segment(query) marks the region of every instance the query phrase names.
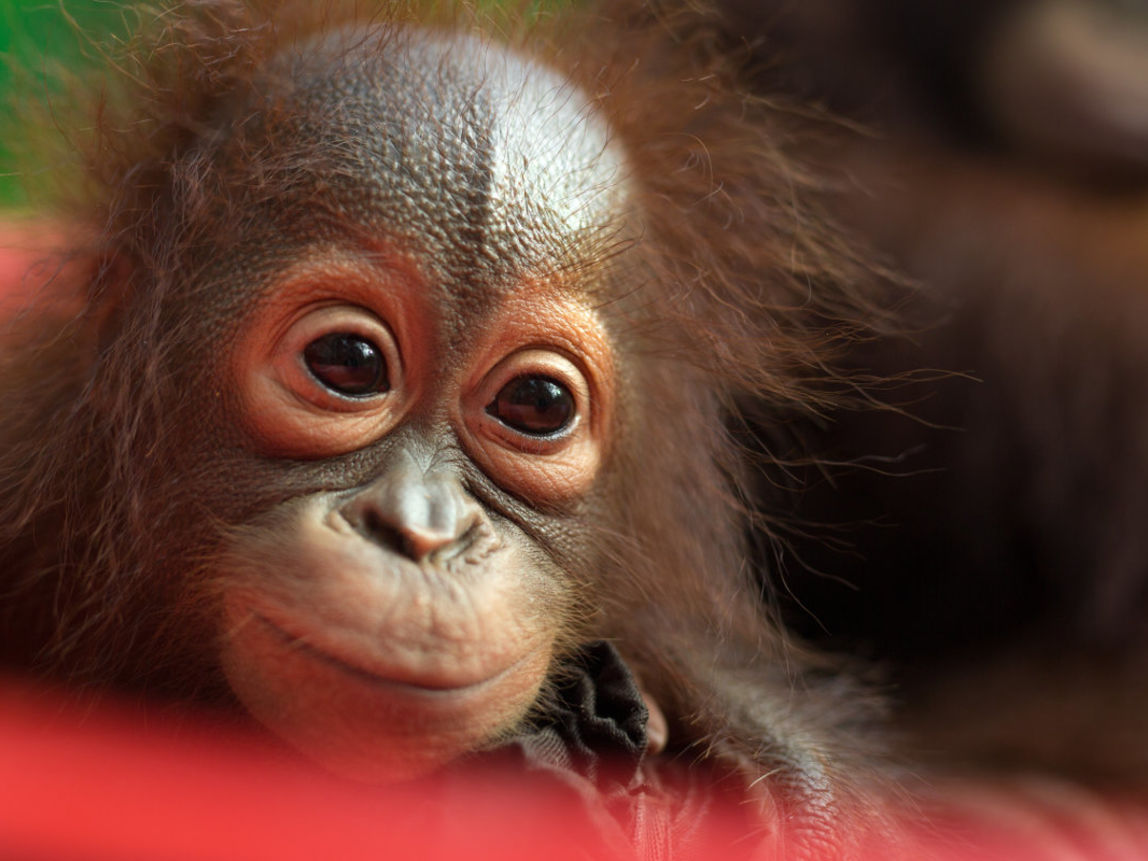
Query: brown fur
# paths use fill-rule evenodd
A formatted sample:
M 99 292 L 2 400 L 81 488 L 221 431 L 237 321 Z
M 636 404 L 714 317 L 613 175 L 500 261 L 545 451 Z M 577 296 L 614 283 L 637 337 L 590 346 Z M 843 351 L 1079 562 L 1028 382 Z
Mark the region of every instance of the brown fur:
M 669 715 L 673 742 L 701 757 L 716 756 L 821 811 L 863 771 L 874 710 L 834 663 L 801 649 L 765 617 L 747 546 L 746 486 L 753 463 L 727 425 L 738 402 L 751 398 L 775 415 L 814 414 L 864 394 L 860 381 L 834 368 L 842 347 L 890 326 L 894 288 L 825 210 L 823 182 L 800 155 L 828 126 L 793 106 L 747 94 L 734 83 L 736 63 L 715 50 L 704 27 L 687 36 L 680 22 L 607 2 L 602 9 L 542 18 L 529 27 L 462 8 L 431 14 L 431 26 L 483 27 L 557 66 L 588 92 L 628 150 L 646 230 L 633 248 L 611 250 L 631 276 L 609 317 L 637 393 L 605 477 L 609 511 L 599 512 L 603 569 L 570 572 L 589 581 L 595 598 L 581 635 L 612 638 Z M 251 199 L 267 200 L 313 164 L 309 152 L 263 152 L 231 144 L 242 162 L 217 171 L 204 153 L 248 118 L 234 112 L 265 60 L 281 46 L 339 22 L 366 17 L 401 21 L 423 14 L 407 4 L 272 4 L 196 0 L 148 19 L 138 40 L 113 56 L 114 73 L 97 96 L 77 96 L 77 104 L 97 104 L 90 138 L 76 140 L 87 166 L 82 194 L 60 206 L 93 240 L 66 253 L 89 264 L 90 278 L 61 278 L 55 289 L 80 291 L 83 310 L 63 321 L 30 308 L 6 334 L 0 394 L 12 408 L 0 423 L 0 562 L 6 595 L 0 614 L 8 662 L 72 682 L 186 698 L 226 699 L 209 652 L 196 639 L 211 605 L 185 560 L 206 559 L 246 510 L 184 497 L 179 478 L 196 457 L 182 449 L 180 400 L 176 368 L 194 356 L 184 338 L 185 321 L 216 308 L 196 291 L 196 260 L 227 253 L 227 237 L 241 232 Z M 238 189 L 229 175 L 259 178 Z

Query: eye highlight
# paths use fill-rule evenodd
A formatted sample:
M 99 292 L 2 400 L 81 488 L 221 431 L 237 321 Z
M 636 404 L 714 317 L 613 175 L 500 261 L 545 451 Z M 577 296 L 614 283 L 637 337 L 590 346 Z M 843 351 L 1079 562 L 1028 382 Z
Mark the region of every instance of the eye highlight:
M 248 336 L 248 348 L 236 352 L 236 369 L 246 421 L 261 452 L 298 458 L 326 457 L 356 450 L 385 435 L 402 417 L 418 394 L 408 377 L 398 338 L 389 323 L 367 306 L 321 301 L 285 303 L 282 311 L 271 305 L 265 319 L 257 322 Z M 392 319 L 404 320 L 397 312 Z
M 303 351 L 303 359 L 308 369 L 318 382 L 334 392 L 347 397 L 360 398 L 382 393 L 390 389 L 386 362 L 381 349 L 369 339 L 351 332 L 331 332 L 308 343 Z
M 556 435 L 570 426 L 576 413 L 575 396 L 562 384 L 551 377 L 539 375 L 521 375 L 513 379 L 501 388 L 493 400 L 486 408 L 486 413 L 508 427 L 525 435 L 537 437 L 548 437 Z
M 610 406 L 610 389 L 603 385 L 602 361 L 588 351 L 576 352 L 566 344 L 555 347 L 531 345 L 496 357 L 491 364 L 477 363 L 477 373 L 460 400 L 456 426 L 468 453 L 493 481 L 534 505 L 558 504 L 576 497 L 592 485 L 603 457 Z
M 396 401 L 406 388 L 398 344 L 389 327 L 376 315 L 365 308 L 349 305 L 322 305 L 305 309 L 290 323 L 272 351 L 272 364 L 275 377 L 285 390 L 318 411 L 337 413 L 364 413 L 383 408 L 382 401 Z

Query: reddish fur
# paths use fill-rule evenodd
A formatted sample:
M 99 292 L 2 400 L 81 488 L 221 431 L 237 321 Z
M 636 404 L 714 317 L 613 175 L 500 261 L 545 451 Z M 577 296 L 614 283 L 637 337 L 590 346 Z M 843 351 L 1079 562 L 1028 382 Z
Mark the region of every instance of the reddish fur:
M 711 46 L 707 30 L 608 2 L 603 8 L 523 27 L 487 21 L 464 7 L 432 18 L 435 23 L 503 30 L 584 87 L 631 154 L 637 198 L 648 219 L 648 233 L 620 259 L 633 269 L 633 292 L 616 300 L 615 335 L 647 396 L 627 412 L 622 443 L 608 469 L 612 510 L 598 513 L 609 570 L 585 573 L 596 605 L 575 630 L 614 639 L 671 718 L 671 738 L 756 775 L 781 768 L 771 785 L 789 787 L 817 809 L 865 757 L 869 711 L 830 661 L 804 653 L 764 617 L 749 564 L 743 499 L 749 461 L 724 422 L 740 399 L 753 398 L 783 412 L 814 413 L 853 395 L 859 383 L 833 370 L 841 346 L 889 326 L 887 281 L 826 213 L 819 174 L 801 160 L 801 151 L 824 132 L 822 121 L 738 89 L 731 63 Z M 169 527 L 153 500 L 178 493 L 179 424 L 161 368 L 180 343 L 179 328 L 159 329 L 160 310 L 195 285 L 186 265 L 201 242 L 216 248 L 242 226 L 241 195 L 270 196 L 308 163 L 308 154 L 247 152 L 235 173 L 259 175 L 263 183 L 236 193 L 225 171 L 208 173 L 194 146 L 242 120 L 229 115 L 265 59 L 284 44 L 339 21 L 375 16 L 407 20 L 408 4 L 254 4 L 192 1 L 147 23 L 142 38 L 114 60 L 119 72 L 96 99 L 95 132 L 81 144 L 87 166 L 85 192 L 63 210 L 97 238 L 69 254 L 93 262 L 93 275 L 81 284 L 86 307 L 69 320 L 31 312 L 32 334 L 8 333 L 0 395 L 9 406 L 0 425 L 0 567 L 10 578 L 2 625 L 28 629 L 6 643 L 7 658 L 55 677 L 194 698 L 219 694 L 210 656 L 195 648 L 198 614 L 211 611 L 195 583 L 171 578 L 170 556 L 208 552 L 223 529 L 203 500 L 204 520 L 180 548 L 155 545 Z M 193 296 L 177 299 L 194 313 L 209 305 Z

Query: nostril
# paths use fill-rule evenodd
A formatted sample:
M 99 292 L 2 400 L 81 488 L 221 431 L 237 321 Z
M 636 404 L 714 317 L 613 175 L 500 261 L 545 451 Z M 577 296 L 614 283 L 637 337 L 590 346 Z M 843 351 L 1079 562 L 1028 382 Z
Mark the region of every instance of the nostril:
M 478 543 L 483 532 L 478 521 L 470 521 L 461 533 L 448 546 L 441 548 L 435 559 L 441 564 L 448 562 L 456 557 L 468 552 Z
M 361 512 L 355 524 L 357 530 L 367 538 L 387 549 L 410 558 L 416 558 L 416 551 L 409 537 L 400 530 L 386 521 L 378 511 L 372 508 L 368 508 Z
M 395 469 L 373 484 L 359 490 L 344 504 L 343 515 L 352 529 L 378 547 L 418 563 L 430 561 L 452 553 L 454 548 L 468 544 L 466 537 L 474 523 L 474 508 L 466 502 L 456 482 L 439 477 L 427 478 L 423 473 L 405 469 Z

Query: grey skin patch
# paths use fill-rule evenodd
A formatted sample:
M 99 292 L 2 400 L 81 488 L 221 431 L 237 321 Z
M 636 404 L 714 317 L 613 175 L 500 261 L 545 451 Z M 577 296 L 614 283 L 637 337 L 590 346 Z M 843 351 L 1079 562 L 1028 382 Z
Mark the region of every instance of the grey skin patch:
M 376 34 L 355 30 L 327 36 L 285 56 L 274 87 L 289 90 L 280 106 L 303 120 L 287 132 L 323 155 L 321 184 L 330 184 L 335 208 L 368 236 L 390 241 L 425 264 L 439 300 L 447 302 L 459 320 L 470 317 L 527 275 L 545 275 L 593 260 L 620 228 L 624 186 L 624 158 L 604 124 L 577 88 L 556 73 L 473 36 L 414 30 Z

